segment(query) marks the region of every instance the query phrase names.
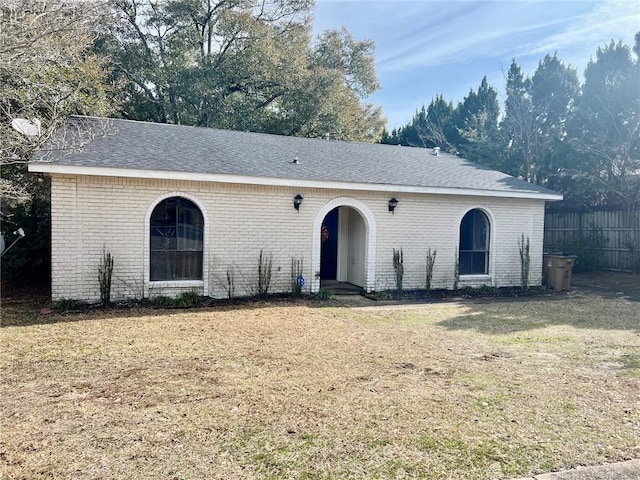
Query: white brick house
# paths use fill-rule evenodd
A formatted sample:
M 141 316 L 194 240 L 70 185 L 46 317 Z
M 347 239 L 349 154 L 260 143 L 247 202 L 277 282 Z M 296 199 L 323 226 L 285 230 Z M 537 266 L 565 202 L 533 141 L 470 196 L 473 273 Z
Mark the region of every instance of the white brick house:
M 302 260 L 305 291 L 318 292 L 324 279 L 349 282 L 371 292 L 394 288 L 393 249 L 404 249 L 404 288 L 424 288 L 427 250 L 437 250 L 432 288 L 452 288 L 457 262 L 462 286 L 511 286 L 520 284 L 519 238 L 523 235 L 531 241 L 531 285 L 541 283 L 544 201 L 562 199 L 558 194 L 453 156 L 416 148 L 352 143 L 119 120 L 71 117 L 66 125 L 65 142 L 76 146 L 54 160 L 45 148 L 30 164 L 28 170 L 51 176 L 52 232 L 52 299 L 70 298 L 94 301 L 99 300 L 98 268 L 103 248 L 112 254 L 115 262 L 112 299 L 171 295 L 191 290 L 213 297 L 227 296 L 227 272 L 234 274 L 236 295 L 250 295 L 256 283 L 259 251 L 273 258 L 272 292 L 291 290 L 291 259 Z M 85 135 L 87 142 L 68 141 L 93 129 L 105 133 Z M 298 209 L 294 207 L 294 197 L 303 197 Z M 390 199 L 397 199 L 397 207 L 391 212 Z

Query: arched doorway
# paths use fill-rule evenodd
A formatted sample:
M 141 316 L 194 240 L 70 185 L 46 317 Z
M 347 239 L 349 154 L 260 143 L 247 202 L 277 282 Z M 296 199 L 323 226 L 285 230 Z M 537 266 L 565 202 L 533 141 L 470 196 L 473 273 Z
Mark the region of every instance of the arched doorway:
M 321 229 L 321 257 L 320 268 L 321 288 L 323 283 L 328 284 L 333 281 L 349 283 L 364 289 L 365 285 L 366 226 L 362 215 L 352 207 L 346 206 L 341 206 L 333 209 L 325 216 Z
M 314 243 L 312 263 L 316 274 L 312 286 L 312 291 L 316 292 L 328 283 L 342 282 L 351 284 L 362 288 L 368 291 L 372 291 L 375 273 L 376 226 L 374 217 L 368 207 L 361 201 L 348 197 L 340 197 L 330 201 L 318 212 L 314 225 Z

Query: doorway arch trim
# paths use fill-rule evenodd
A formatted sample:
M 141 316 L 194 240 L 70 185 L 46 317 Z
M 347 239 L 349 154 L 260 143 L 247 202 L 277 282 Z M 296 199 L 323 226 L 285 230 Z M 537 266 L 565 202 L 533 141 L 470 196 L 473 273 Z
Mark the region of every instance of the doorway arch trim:
M 312 261 L 312 270 L 314 274 L 311 283 L 311 289 L 312 293 L 317 293 L 320 289 L 320 276 L 318 275 L 320 271 L 321 255 L 321 230 L 322 224 L 327 214 L 337 207 L 347 206 L 352 208 L 358 212 L 363 218 L 365 223 L 366 235 L 365 243 L 366 247 L 364 272 L 365 276 L 365 291 L 369 292 L 374 290 L 375 279 L 376 246 L 377 234 L 377 230 L 375 218 L 368 206 L 363 202 L 351 197 L 337 197 L 332 199 L 322 206 L 316 215 L 313 226 Z

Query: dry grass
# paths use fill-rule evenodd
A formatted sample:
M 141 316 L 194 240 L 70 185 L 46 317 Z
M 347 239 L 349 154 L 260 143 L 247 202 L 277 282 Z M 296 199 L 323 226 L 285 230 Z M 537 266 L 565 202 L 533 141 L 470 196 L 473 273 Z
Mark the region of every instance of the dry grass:
M 640 457 L 640 325 L 637 301 L 585 297 L 454 303 L 384 308 L 314 308 L 301 302 L 294 305 L 266 304 L 220 310 L 103 312 L 41 318 L 29 312 L 26 326 L 5 326 L 2 330 L 0 471 L 3 478 L 95 478 L 212 479 L 290 478 L 307 479 L 354 478 L 506 478 L 531 473 Z M 16 311 L 3 312 L 15 320 Z

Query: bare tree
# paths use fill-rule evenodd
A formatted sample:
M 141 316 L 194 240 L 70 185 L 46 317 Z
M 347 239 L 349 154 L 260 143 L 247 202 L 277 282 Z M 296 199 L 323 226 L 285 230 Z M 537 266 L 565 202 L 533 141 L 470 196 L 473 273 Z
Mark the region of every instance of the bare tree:
M 447 152 L 456 153 L 456 146 L 450 141 L 450 135 L 447 134 L 447 126 L 440 117 L 432 116 L 427 116 L 424 123 L 417 123 L 415 126 L 415 134 L 419 141 L 418 145 L 412 145 L 426 148 L 436 146 L 440 147 L 443 151 Z
M 5 204 L 28 200 L 34 192 L 36 185 L 26 172 L 25 164 L 48 140 L 69 114 L 85 114 L 106 115 L 112 110 L 107 89 L 104 59 L 91 52 L 97 24 L 102 18 L 102 4 L 96 1 L 34 0 L 4 0 L 0 6 L 0 81 L 3 85 L 3 93 L 0 99 L 0 196 Z M 39 132 L 35 135 L 25 135 L 12 128 L 11 123 L 16 117 L 37 121 Z M 57 148 L 63 148 L 58 142 Z

